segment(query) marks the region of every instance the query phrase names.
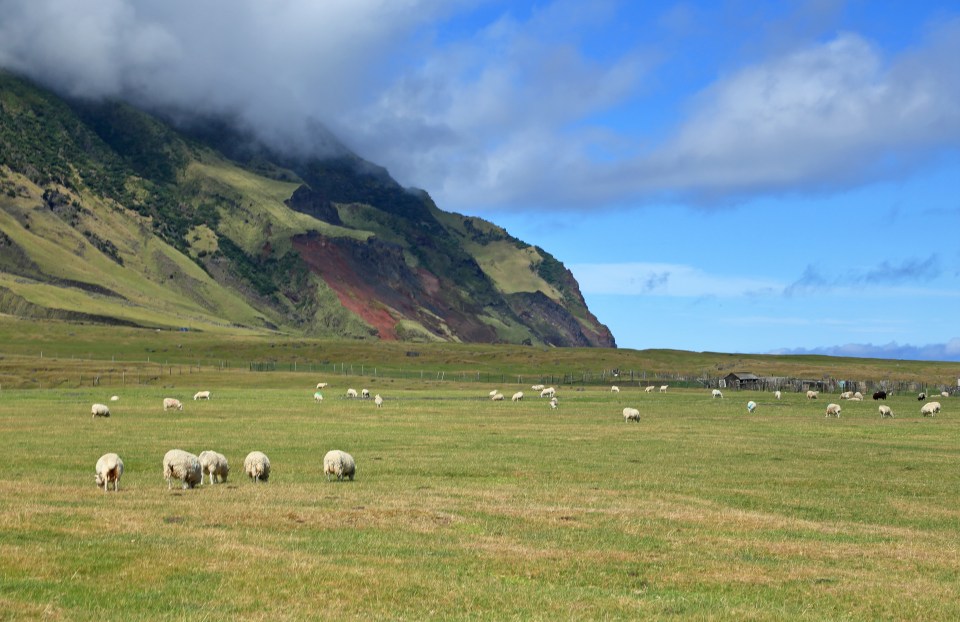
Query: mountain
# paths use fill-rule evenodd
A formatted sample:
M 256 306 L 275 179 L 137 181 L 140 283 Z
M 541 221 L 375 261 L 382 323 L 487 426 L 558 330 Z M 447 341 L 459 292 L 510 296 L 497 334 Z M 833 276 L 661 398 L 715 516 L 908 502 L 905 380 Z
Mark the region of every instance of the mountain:
M 310 336 L 417 341 L 446 341 L 616 347 L 612 334 L 588 309 L 572 274 L 544 249 L 524 243 L 491 222 L 440 210 L 425 191 L 403 188 L 383 169 L 351 153 L 318 128 L 318 137 L 336 154 L 322 159 L 278 154 L 223 119 L 178 118 L 177 124 L 119 101 L 70 100 L 14 75 L 0 72 L 0 312 L 17 316 L 210 331 L 273 331 Z

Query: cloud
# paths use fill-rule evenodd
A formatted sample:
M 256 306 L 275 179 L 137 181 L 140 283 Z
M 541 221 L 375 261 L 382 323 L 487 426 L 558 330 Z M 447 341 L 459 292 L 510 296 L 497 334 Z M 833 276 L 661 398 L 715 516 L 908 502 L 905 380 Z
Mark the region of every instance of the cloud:
M 783 285 L 775 281 L 730 275 L 711 274 L 691 266 L 679 264 L 645 263 L 614 263 L 610 264 L 577 264 L 569 266 L 585 294 L 597 294 L 691 297 L 695 298 L 716 297 L 723 298 L 767 294 L 782 291 Z
M 808 265 L 799 279 L 784 288 L 783 293 L 788 297 L 803 293 L 822 292 L 843 287 L 855 287 L 897 285 L 923 283 L 934 280 L 943 273 L 938 254 L 934 253 L 925 259 L 910 258 L 897 265 L 885 260 L 873 267 L 859 271 L 848 271 L 832 278 L 825 277 L 814 265 Z
M 939 343 L 915 346 L 908 344 L 899 345 L 896 341 L 881 345 L 848 343 L 844 345 L 809 348 L 786 348 L 772 351 L 768 354 L 795 355 L 807 355 L 812 354 L 843 357 L 941 361 L 960 362 L 960 337 L 955 337 L 944 343 Z

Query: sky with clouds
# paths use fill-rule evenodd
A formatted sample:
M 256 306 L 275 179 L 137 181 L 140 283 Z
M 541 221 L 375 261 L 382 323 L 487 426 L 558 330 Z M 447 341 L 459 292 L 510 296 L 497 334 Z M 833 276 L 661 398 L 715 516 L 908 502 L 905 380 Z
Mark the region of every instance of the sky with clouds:
M 610 0 L 164 0 L 0 0 L 0 66 L 23 72 L 73 95 L 123 97 L 149 106 L 234 114 L 277 148 L 323 152 L 311 128 L 319 121 L 359 155 L 386 167 L 401 184 L 427 189 L 441 208 L 491 219 L 521 239 L 547 249 L 572 269 L 593 312 L 611 328 L 620 347 L 750 352 L 800 352 L 960 361 L 960 243 L 960 30 L 960 7 L 953 1 L 846 0 L 642 2 Z

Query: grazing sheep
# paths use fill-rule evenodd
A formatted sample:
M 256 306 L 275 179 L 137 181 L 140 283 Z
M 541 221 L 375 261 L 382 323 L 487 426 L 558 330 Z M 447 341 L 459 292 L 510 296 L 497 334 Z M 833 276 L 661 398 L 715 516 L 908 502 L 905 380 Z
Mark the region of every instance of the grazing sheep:
M 97 487 L 102 487 L 106 493 L 109 490 L 110 482 L 113 482 L 115 492 L 119 491 L 119 481 L 123 473 L 124 467 L 123 462 L 116 453 L 107 453 L 99 458 L 95 467 L 95 480 Z
M 558 398 L 556 397 L 552 397 L 549 403 L 550 403 L 551 409 L 556 409 L 558 406 Z
M 325 454 L 323 461 L 323 468 L 329 482 L 331 475 L 336 476 L 337 480 L 341 480 L 346 477 L 352 481 L 354 478 L 356 467 L 354 458 L 349 454 L 340 450 L 331 450 Z
M 777 400 L 780 400 L 782 395 L 780 390 L 778 390 L 774 392 L 774 395 Z
M 182 403 L 176 398 L 164 398 L 163 403 L 163 410 L 166 411 L 172 409 L 183 411 L 183 407 Z
M 879 411 L 881 418 L 893 418 L 892 410 L 889 406 L 885 405 L 879 405 Z
M 354 399 L 352 398 L 357 398 L 357 392 L 356 390 L 352 388 L 348 388 L 347 392 L 346 393 L 346 397 L 349 398 Z
M 374 402 L 377 407 L 381 409 L 383 402 L 383 398 L 378 394 L 376 394 L 374 398 Z
M 949 392 L 945 391 L 944 391 L 940 393 L 941 397 L 947 398 L 950 396 Z
M 619 387 L 615 385 L 611 386 L 611 392 L 615 393 L 619 393 L 620 391 Z
M 929 402 L 924 405 L 921 409 L 921 414 L 924 416 L 934 416 L 935 413 L 939 413 L 941 409 L 941 404 L 938 402 Z
M 818 399 L 818 391 L 808 390 L 806 394 L 807 399 Z
M 862 396 L 854 395 L 853 397 L 849 398 L 848 402 L 849 401 L 856 401 L 858 402 L 863 400 Z
M 829 417 L 834 416 L 838 418 L 840 417 L 841 409 L 839 405 L 834 403 L 830 403 L 827 407 L 825 413 L 825 417 Z
M 659 392 L 662 393 L 668 392 L 667 391 L 669 385 L 661 385 L 659 388 Z
M 853 397 L 854 393 L 851 391 L 847 391 L 840 394 L 839 398 L 843 400 L 847 400 Z
M 163 458 L 163 475 L 168 484 L 168 491 L 172 486 L 172 479 L 182 480 L 182 489 L 193 488 L 202 481 L 202 471 L 199 458 L 195 455 L 180 449 L 174 449 L 167 452 Z
M 887 395 L 886 391 L 880 390 L 873 393 L 872 398 L 875 400 L 886 400 L 887 396 Z
M 318 403 L 323 401 L 323 395 L 318 391 L 316 391 L 313 396 L 316 403 L 317 402 Z
M 270 461 L 266 455 L 259 451 L 253 451 L 248 454 L 244 461 L 244 470 L 247 475 L 256 482 L 262 481 L 266 482 L 269 478 L 271 469 Z
M 540 393 L 541 398 L 547 397 L 551 398 L 555 396 L 556 392 L 555 388 L 550 387 L 543 389 Z
M 491 398 L 492 401 L 502 401 L 505 399 L 504 398 L 503 394 L 498 392 L 494 394 Z
M 857 393 L 856 391 L 851 399 L 855 399 L 859 401 L 863 399 L 863 395 L 861 392 L 857 391 Z
M 638 422 L 640 421 L 640 413 L 638 409 L 634 408 L 626 407 L 622 411 L 625 422 L 635 421 Z
M 368 399 L 370 398 L 370 394 L 369 390 L 364 388 L 363 390 L 362 388 L 360 395 L 361 399 Z
M 328 384 L 329 383 L 323 382 L 321 382 L 316 385 L 316 389 L 319 390 L 327 388 Z
M 752 401 L 748 401 L 747 406 L 748 413 L 753 413 L 757 406 L 756 402 Z
M 645 392 L 649 393 L 654 391 L 656 387 L 654 385 L 650 385 L 645 388 Z
M 524 396 L 523 392 L 517 392 L 512 396 L 511 400 L 514 402 L 522 401 L 522 400 Z
M 120 400 L 118 399 L 120 399 L 118 395 L 114 395 L 110 397 L 110 401 L 115 402 Z
M 92 418 L 101 417 L 110 417 L 110 410 L 106 405 L 98 403 L 94 403 L 91 408 Z
M 531 390 L 538 391 L 542 391 L 545 387 L 545 385 L 541 384 L 531 385 Z
M 918 395 L 918 401 L 922 401 L 926 400 L 927 396 L 925 392 L 920 392 Z
M 714 398 L 723 398 L 723 396 L 722 392 L 718 389 L 713 389 L 711 393 L 713 399 Z
M 207 450 L 200 453 L 198 457 L 201 467 L 201 483 L 203 483 L 203 477 L 208 474 L 210 478 L 210 484 L 213 485 L 218 481 L 221 483 L 226 482 L 229 471 L 228 461 L 224 455 L 214 451 Z
M 202 400 L 209 400 L 211 395 L 210 391 L 198 391 L 193 397 L 193 401 Z

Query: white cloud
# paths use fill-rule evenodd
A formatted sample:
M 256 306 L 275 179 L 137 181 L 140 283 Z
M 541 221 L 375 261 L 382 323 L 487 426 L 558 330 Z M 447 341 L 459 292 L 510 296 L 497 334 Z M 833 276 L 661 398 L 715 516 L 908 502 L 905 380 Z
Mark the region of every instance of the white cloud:
M 737 276 L 712 274 L 688 265 L 659 263 L 611 263 L 607 264 L 577 264 L 569 266 L 580 285 L 581 291 L 586 294 L 608 294 L 630 296 L 640 295 L 686 297 L 736 297 L 779 293 L 785 285 L 772 280 Z

